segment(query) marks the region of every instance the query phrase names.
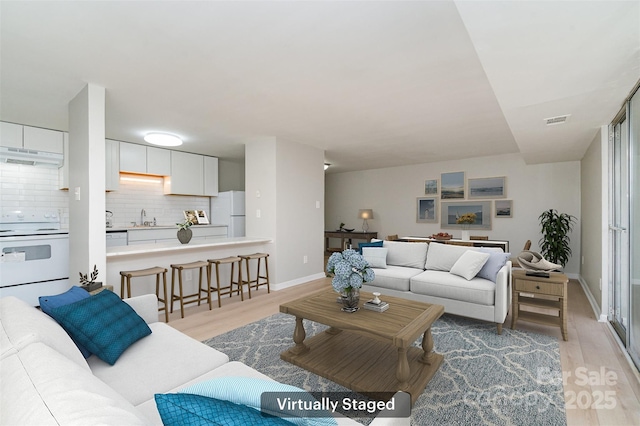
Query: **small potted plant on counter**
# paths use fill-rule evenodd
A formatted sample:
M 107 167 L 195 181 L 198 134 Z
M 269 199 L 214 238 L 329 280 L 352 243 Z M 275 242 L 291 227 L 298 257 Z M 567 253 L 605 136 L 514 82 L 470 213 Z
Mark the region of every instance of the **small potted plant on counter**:
M 188 219 L 183 222 L 175 224 L 179 227 L 177 233 L 177 237 L 182 244 L 188 244 L 192 237 L 192 230 L 188 229 L 194 224 Z
M 79 281 L 82 288 L 88 292 L 91 292 L 98 289 L 98 288 L 102 287 L 102 282 L 96 282 L 98 275 L 97 265 L 94 265 L 93 271 L 90 275 L 90 279 L 86 274 L 79 273 L 80 277 Z

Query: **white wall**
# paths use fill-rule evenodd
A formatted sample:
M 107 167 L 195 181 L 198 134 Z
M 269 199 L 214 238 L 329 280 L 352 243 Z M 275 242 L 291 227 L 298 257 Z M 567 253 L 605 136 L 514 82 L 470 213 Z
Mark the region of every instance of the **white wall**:
M 234 190 L 243 191 L 245 190 L 245 165 L 244 161 L 235 161 L 219 159 L 218 165 L 219 177 L 219 192 Z
M 602 214 L 602 159 L 601 132 L 598 132 L 581 161 L 581 209 L 582 213 L 581 246 L 581 252 L 584 257 L 585 261 L 581 268 L 581 275 L 598 305 L 602 310 L 602 292 L 600 288 L 600 280 L 602 276 L 602 234 L 601 230 L 603 221 Z
M 299 283 L 322 275 L 324 257 L 322 244 L 324 212 L 323 208 L 324 190 L 323 168 L 324 154 L 322 150 L 295 143 L 278 141 L 273 137 L 249 141 L 245 144 L 246 183 L 246 223 L 247 235 L 271 238 L 274 242 L 270 250 L 269 264 L 272 281 L 283 286 Z M 308 263 L 302 262 L 306 254 Z M 316 202 L 321 206 L 316 209 Z M 260 210 L 260 217 L 256 214 Z
M 517 256 L 527 239 L 532 241 L 532 250 L 539 251 L 538 241 L 541 237 L 538 215 L 551 208 L 576 216 L 579 220 L 570 236 L 573 255 L 564 269 L 568 274 L 578 274 L 580 270 L 580 165 L 579 161 L 533 165 L 526 165 L 519 154 L 504 155 L 353 172 L 327 174 L 325 180 L 326 203 L 325 216 L 327 230 L 337 229 L 341 221 L 349 228 L 361 229 L 362 221 L 357 218 L 358 209 L 373 208 L 374 219 L 369 221 L 370 231 L 377 231 L 379 236 L 383 238 L 391 234 L 425 236 L 444 231 L 460 237 L 460 231 L 442 230 L 439 224 L 416 223 L 416 197 L 424 197 L 424 180 L 439 178 L 441 173 L 462 171 L 466 172 L 466 178 L 507 176 L 507 199 L 513 200 L 513 218 L 492 218 L 492 230 L 472 232 L 472 234 L 488 235 L 490 239 L 510 241 L 510 252 Z

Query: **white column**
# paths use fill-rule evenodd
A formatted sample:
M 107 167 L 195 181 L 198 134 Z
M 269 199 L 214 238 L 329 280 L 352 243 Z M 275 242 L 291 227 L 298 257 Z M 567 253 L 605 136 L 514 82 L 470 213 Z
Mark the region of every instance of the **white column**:
M 78 285 L 78 273 L 91 273 L 95 264 L 99 270 L 98 281 L 103 281 L 106 276 L 105 193 L 105 88 L 88 83 L 69 104 L 69 198 L 70 283 Z

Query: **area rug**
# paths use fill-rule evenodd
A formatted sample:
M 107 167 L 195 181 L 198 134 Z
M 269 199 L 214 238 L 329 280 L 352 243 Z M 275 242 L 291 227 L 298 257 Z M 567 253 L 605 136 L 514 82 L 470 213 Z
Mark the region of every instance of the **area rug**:
M 411 421 L 412 425 L 528 425 L 566 425 L 566 420 L 558 340 L 553 337 L 505 328 L 502 335 L 497 334 L 496 325 L 445 314 L 432 327 L 435 351 L 444 355 L 443 363 L 412 408 Z M 279 359 L 280 353 L 291 347 L 295 320 L 293 316 L 279 313 L 208 340 L 204 343 L 227 354 L 231 360 L 242 362 L 280 382 L 299 387 L 311 392 L 349 392 L 344 387 Z M 323 331 L 327 326 L 304 320 L 307 337 Z M 372 418 L 355 418 L 359 423 L 368 424 Z M 414 345 L 420 346 L 419 339 Z

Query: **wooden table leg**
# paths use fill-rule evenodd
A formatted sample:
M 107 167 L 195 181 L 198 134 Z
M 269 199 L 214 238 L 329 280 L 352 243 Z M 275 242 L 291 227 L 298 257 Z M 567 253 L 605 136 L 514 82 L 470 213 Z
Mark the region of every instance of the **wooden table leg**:
M 562 336 L 564 341 L 568 341 L 567 326 L 567 319 L 566 315 L 567 311 L 567 298 L 563 297 L 561 303 L 562 301 L 562 307 L 560 311 L 561 326 L 561 330 Z
M 398 348 L 398 362 L 396 374 L 396 377 L 399 383 L 399 390 L 403 391 L 407 391 L 409 387 L 408 381 L 410 376 L 410 369 L 407 357 L 407 348 Z
M 512 307 L 511 312 L 512 318 L 511 325 L 511 329 L 515 329 L 516 324 L 518 317 L 518 310 L 519 306 L 518 304 L 519 292 L 514 291 L 512 295 Z
M 295 355 L 299 355 L 305 353 L 309 351 L 309 349 L 304 343 L 306 336 L 306 332 L 304 328 L 303 322 L 303 318 L 299 317 L 296 317 L 296 325 L 294 331 L 293 339 L 296 345 L 296 346 L 290 349 L 291 353 Z
M 434 344 L 432 335 L 430 327 L 428 328 L 423 335 L 422 346 L 424 352 L 420 360 L 423 364 L 431 365 L 435 355 L 435 352 L 433 352 L 433 348 Z

